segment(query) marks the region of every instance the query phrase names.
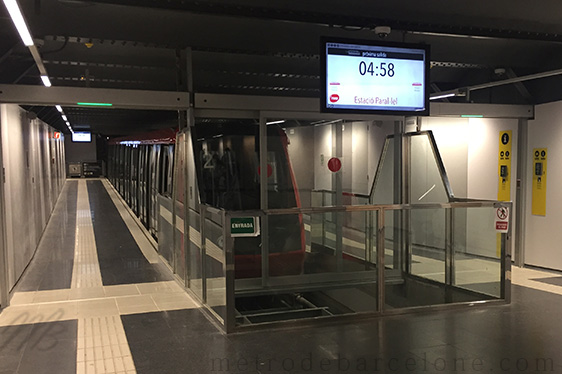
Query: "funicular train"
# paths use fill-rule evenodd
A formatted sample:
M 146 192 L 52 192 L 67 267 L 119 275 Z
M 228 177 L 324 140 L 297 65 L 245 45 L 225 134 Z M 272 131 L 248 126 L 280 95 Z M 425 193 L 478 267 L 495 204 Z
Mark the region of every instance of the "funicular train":
M 200 203 L 224 210 L 260 210 L 259 126 L 254 123 L 232 123 L 216 121 L 197 124 L 192 132 L 193 154 L 186 157 L 194 157 L 194 163 L 181 163 L 185 165 L 195 164 Z M 113 139 L 109 143 L 108 171 L 110 181 L 156 240 L 158 240 L 158 195 L 172 197 L 174 182 L 174 153 L 176 138 L 176 130 L 167 129 L 139 135 Z M 302 274 L 305 254 L 305 237 L 302 216 L 298 215 L 269 216 L 269 276 Z M 288 154 L 288 139 L 283 129 L 277 126 L 268 126 L 267 136 L 268 140 L 268 205 L 269 209 L 300 207 L 300 201 L 295 179 Z M 235 266 L 236 278 L 252 278 L 261 276 L 261 237 L 234 239 Z

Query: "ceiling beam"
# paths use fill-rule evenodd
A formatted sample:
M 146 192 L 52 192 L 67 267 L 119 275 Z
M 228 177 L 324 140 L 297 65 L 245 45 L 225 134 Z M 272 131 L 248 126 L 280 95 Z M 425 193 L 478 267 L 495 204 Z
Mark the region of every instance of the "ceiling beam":
M 184 110 L 189 108 L 190 102 L 188 93 L 184 92 L 158 91 L 133 90 L 67 87 L 49 87 L 25 85 L 0 85 L 0 103 L 9 103 L 33 105 L 59 105 L 69 107 L 80 107 L 79 102 L 90 103 L 104 103 L 111 104 L 111 108 L 140 109 L 169 110 Z

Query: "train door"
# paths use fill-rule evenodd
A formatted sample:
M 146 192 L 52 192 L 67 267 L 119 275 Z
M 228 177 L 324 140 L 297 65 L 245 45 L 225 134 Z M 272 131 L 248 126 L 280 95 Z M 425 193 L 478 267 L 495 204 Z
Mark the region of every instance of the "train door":
M 124 181 L 125 187 L 125 200 L 130 207 L 131 201 L 130 196 L 131 196 L 130 192 L 131 188 L 131 153 L 132 147 L 128 146 L 124 148 L 126 149 L 125 164 L 124 162 L 125 169 Z
M 131 207 L 134 213 L 138 216 L 138 174 L 139 152 L 139 147 L 133 147 L 131 151 L 132 152 L 131 157 L 131 194 L 130 192 L 131 198 Z
M 152 235 L 156 237 L 157 225 L 157 197 L 159 185 L 160 175 L 160 163 L 161 145 L 154 145 L 152 148 L 149 163 L 149 169 L 150 175 L 149 179 L 151 183 L 149 189 L 148 204 L 149 202 L 148 213 L 148 223 L 149 231 Z
M 168 197 L 172 197 L 172 177 L 173 169 L 174 149 L 174 145 L 169 145 L 165 146 L 162 146 L 161 157 L 161 169 L 160 176 L 161 174 L 159 193 L 164 196 Z
M 140 146 L 139 151 L 139 194 L 138 198 L 139 210 L 139 218 L 146 228 L 147 226 L 147 194 L 148 166 L 148 161 L 147 163 L 150 146 Z
M 119 146 L 118 157 L 119 157 L 118 164 L 118 190 L 122 197 L 124 194 L 124 158 L 125 146 Z
M 113 168 L 114 164 L 113 153 L 114 148 L 113 146 L 109 146 L 108 149 L 108 163 L 107 174 L 107 178 L 114 186 L 113 175 Z

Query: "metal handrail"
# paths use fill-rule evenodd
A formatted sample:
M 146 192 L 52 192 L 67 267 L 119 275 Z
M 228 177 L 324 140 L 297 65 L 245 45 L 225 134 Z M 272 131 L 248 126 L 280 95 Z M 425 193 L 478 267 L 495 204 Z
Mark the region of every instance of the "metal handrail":
M 275 215 L 298 214 L 333 213 L 334 212 L 356 212 L 367 211 L 390 210 L 405 210 L 428 209 L 451 209 L 458 208 L 507 207 L 511 207 L 513 203 L 509 202 L 486 200 L 471 200 L 467 199 L 464 201 L 457 201 L 445 203 L 409 204 L 395 204 L 373 205 L 334 206 L 299 208 L 284 208 L 278 209 L 256 210 L 226 211 L 227 216 L 258 216 Z

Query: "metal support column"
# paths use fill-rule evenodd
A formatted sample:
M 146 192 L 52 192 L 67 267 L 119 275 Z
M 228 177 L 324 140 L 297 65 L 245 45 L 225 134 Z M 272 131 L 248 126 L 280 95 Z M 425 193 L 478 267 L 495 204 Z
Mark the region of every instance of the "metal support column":
M 451 288 L 454 284 L 455 280 L 454 259 L 454 208 L 446 208 L 445 211 L 445 285 L 447 302 L 452 301 L 450 292 Z
M 499 257 L 502 259 L 501 264 L 501 296 L 506 302 L 511 303 L 511 279 L 512 275 L 511 270 L 512 263 L 511 258 L 511 243 L 513 236 L 512 232 L 513 228 L 513 222 L 510 220 L 509 225 L 508 234 L 502 234 L 502 249 L 501 253 L 502 257 Z
M 515 265 L 519 267 L 523 267 L 525 263 L 525 245 L 524 241 L 525 221 L 526 194 L 527 182 L 527 151 L 528 129 L 528 123 L 527 119 L 519 119 L 518 124 L 518 141 L 517 148 L 518 152 L 517 163 L 516 189 L 515 208 L 515 247 L 514 249 Z
M 182 92 L 188 92 L 190 97 L 189 101 L 191 108 L 193 105 L 193 90 L 192 67 L 192 52 L 190 47 L 182 50 L 176 50 L 176 61 L 177 83 L 177 91 Z M 187 111 L 179 109 L 178 112 L 178 126 L 180 130 L 188 126 Z
M 233 250 L 234 246 L 233 239 L 230 234 L 230 216 L 224 211 L 222 212 L 223 218 L 223 236 L 224 240 L 223 249 L 225 255 L 223 267 L 225 278 L 225 292 L 226 314 L 224 320 L 224 326 L 226 333 L 234 331 L 236 321 L 235 296 L 235 260 Z
M 191 132 L 194 125 L 194 112 L 193 108 L 189 108 L 187 112 L 187 127 L 183 141 L 179 146 L 181 147 L 183 155 L 183 168 L 179 171 L 183 174 L 184 184 L 183 182 L 184 194 L 184 256 L 185 280 L 185 284 L 191 287 L 191 276 L 190 272 L 191 266 L 191 259 L 190 255 L 191 251 L 191 229 L 190 231 L 191 224 L 190 201 L 191 196 L 189 193 L 190 180 L 189 179 L 188 166 L 189 158 L 195 156 L 188 154 L 189 147 L 187 142 L 191 142 Z
M 385 299 L 385 266 L 384 262 L 385 256 L 385 210 L 380 209 L 373 212 L 378 216 L 376 220 L 377 224 L 377 262 L 376 266 L 377 270 L 377 298 L 378 302 L 377 309 L 380 313 L 384 311 Z
M 262 211 L 266 211 L 268 208 L 268 163 L 267 126 L 266 119 L 260 112 L 259 133 L 260 169 L 260 206 Z M 262 279 L 262 286 L 267 287 L 269 275 L 269 224 L 268 216 L 264 214 L 261 224 L 261 257 Z
M 206 210 L 206 205 L 202 204 L 200 206 L 200 223 L 201 245 L 200 244 L 201 252 L 201 283 L 202 297 L 203 303 L 207 304 L 207 298 L 206 275 L 207 275 L 206 268 L 206 232 L 205 228 Z
M 3 161 L 2 145 L 1 126 L 0 122 L 0 310 L 8 306 L 9 304 L 9 295 L 8 282 L 9 278 L 7 250 L 6 230 L 5 221 L 5 204 L 4 189 L 6 181 L 4 164 Z
M 336 259 L 337 271 L 339 272 L 343 271 L 343 216 L 344 212 L 335 212 L 335 224 L 336 246 Z M 341 160 L 343 155 L 343 136 L 344 126 L 343 121 L 338 121 L 332 125 L 332 157 L 336 157 Z M 335 206 L 343 206 L 343 183 L 342 170 L 339 171 L 332 174 L 332 189 L 335 190 Z
M 404 168 L 403 125 L 404 121 L 394 121 L 394 183 L 393 204 L 400 204 L 404 203 L 403 183 L 404 181 Z M 398 210 L 399 211 L 393 211 L 394 221 L 394 237 L 393 260 L 393 269 L 400 269 L 402 244 L 403 244 L 403 238 L 402 231 L 403 227 L 402 212 Z

